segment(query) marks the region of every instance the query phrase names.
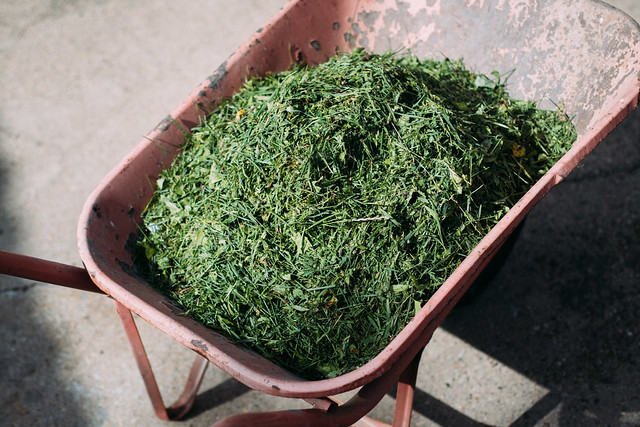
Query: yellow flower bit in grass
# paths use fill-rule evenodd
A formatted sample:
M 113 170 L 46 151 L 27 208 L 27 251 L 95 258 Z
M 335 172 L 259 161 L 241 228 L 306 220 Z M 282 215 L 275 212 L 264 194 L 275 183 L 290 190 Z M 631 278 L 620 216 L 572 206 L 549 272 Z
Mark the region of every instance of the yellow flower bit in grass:
M 246 109 L 242 108 L 244 109 L 240 109 L 236 114 L 236 120 L 238 120 L 245 116 L 247 112 L 246 113 Z
M 526 152 L 526 151 L 525 147 L 520 145 L 516 143 L 512 145 L 512 153 L 514 156 L 515 157 L 519 158 L 524 156 Z

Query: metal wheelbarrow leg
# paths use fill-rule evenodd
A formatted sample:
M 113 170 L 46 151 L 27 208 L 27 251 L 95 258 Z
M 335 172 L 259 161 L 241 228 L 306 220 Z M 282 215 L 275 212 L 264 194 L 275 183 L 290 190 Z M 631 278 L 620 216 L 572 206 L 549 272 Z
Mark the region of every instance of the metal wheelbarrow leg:
M 182 393 L 175 403 L 168 407 L 164 406 L 163 400 L 149 362 L 140 336 L 131 312 L 119 303 L 115 302 L 117 312 L 122 323 L 155 412 L 158 418 L 165 420 L 177 420 L 185 416 L 193 405 L 197 393 L 209 363 L 205 358 L 197 355 Z M 55 262 L 4 251 L 0 251 L 0 274 L 23 278 L 96 293 L 105 293 L 94 284 L 86 270 L 82 268 Z
M 164 420 L 176 420 L 180 419 L 186 415 L 194 404 L 195 398 L 209 363 L 206 359 L 197 354 L 193 364 L 183 391 L 175 403 L 168 407 L 165 406 L 143 344 L 132 315 L 130 311 L 120 303 L 115 302 L 116 309 L 124 328 L 146 388 L 154 410 L 157 417 Z

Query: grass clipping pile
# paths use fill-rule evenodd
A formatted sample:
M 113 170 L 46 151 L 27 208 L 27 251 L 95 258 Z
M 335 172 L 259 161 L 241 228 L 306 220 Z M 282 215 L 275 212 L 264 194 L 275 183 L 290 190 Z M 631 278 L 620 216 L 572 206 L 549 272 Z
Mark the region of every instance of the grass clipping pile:
M 457 61 L 431 61 L 389 54 L 372 55 L 359 51 L 340 55 L 314 68 L 303 66 L 250 81 L 195 129 L 174 164 L 157 179 L 157 191 L 144 213 L 139 247 L 145 254 L 137 261 L 147 269 L 150 282 L 197 320 L 310 380 L 331 377 L 351 371 L 375 357 L 399 332 L 487 232 L 576 139 L 573 126 L 562 111 L 541 111 L 532 103 L 509 98 L 498 76 L 475 75 Z

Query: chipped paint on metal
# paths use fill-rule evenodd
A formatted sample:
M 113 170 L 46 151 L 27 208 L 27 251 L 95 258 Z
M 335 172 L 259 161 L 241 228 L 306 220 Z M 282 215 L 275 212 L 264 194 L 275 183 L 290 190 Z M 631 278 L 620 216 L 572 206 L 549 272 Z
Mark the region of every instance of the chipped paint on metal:
M 465 3 L 466 7 L 483 7 L 485 2 L 484 0 L 466 0 Z
M 429 1 L 361 2 L 358 6 L 347 43 L 352 47 L 360 46 L 375 52 L 404 49 L 420 57 L 461 59 L 473 70 L 487 74 L 496 71 L 509 76 L 507 83 L 510 93 L 515 97 L 533 100 L 545 108 L 553 108 L 555 104 L 565 104 L 581 135 L 596 125 L 599 110 L 605 111 L 610 105 L 603 105 L 629 77 L 640 69 L 640 59 L 633 47 L 639 45 L 637 24 L 630 19 L 620 19 L 617 11 L 599 2 L 585 2 L 577 9 L 573 0 L 449 0 L 445 2 L 430 0 Z
M 423 10 L 429 15 L 433 15 L 440 14 L 441 10 L 441 0 L 430 0 L 432 1 L 426 0 L 426 6 Z M 416 15 L 420 9 L 416 7 L 410 7 L 407 12 L 412 15 Z M 417 4 L 413 5 L 417 7 Z M 431 5 L 428 3 L 432 3 Z
M 512 0 L 509 5 L 507 18 L 507 24 L 515 27 L 519 27 L 525 25 L 531 17 L 536 15 L 538 12 L 538 1 L 534 0 Z
M 227 74 L 227 63 L 225 60 L 216 70 L 214 73 L 207 77 L 207 81 L 209 82 L 208 87 L 211 89 L 217 89 L 221 80 L 224 79 Z
M 173 122 L 173 118 L 169 115 L 167 115 L 156 125 L 155 130 L 159 131 L 161 133 L 165 132 L 171 125 Z
M 208 347 L 207 344 L 200 340 L 196 340 L 195 339 L 191 340 L 191 344 L 195 347 L 203 351 L 203 352 L 207 352 L 208 351 Z

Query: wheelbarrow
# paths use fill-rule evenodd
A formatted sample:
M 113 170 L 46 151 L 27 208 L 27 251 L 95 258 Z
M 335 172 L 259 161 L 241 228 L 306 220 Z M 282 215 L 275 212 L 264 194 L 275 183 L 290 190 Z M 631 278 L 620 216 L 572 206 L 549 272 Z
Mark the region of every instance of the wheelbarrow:
M 221 421 L 219 425 L 384 425 L 365 416 L 397 381 L 398 385 L 393 425 L 409 425 L 420 354 L 437 328 L 529 212 L 560 181 L 637 105 L 639 92 L 640 52 L 640 28 L 632 19 L 604 3 L 593 0 L 527 1 L 511 0 L 387 1 L 377 0 L 294 0 L 267 22 L 163 120 L 99 184 L 89 196 L 79 218 L 77 235 L 79 252 L 85 269 L 0 251 L 0 273 L 107 294 L 114 300 L 157 416 L 163 419 L 178 419 L 190 410 L 206 368 L 211 363 L 252 389 L 275 396 L 304 399 L 312 405 L 309 409 L 235 415 Z M 377 53 L 402 49 L 420 57 L 464 59 L 465 64 L 480 73 L 510 74 L 507 86 L 513 97 L 539 101 L 543 108 L 561 104 L 573 120 L 579 135 L 574 145 L 518 202 L 484 238 L 390 344 L 367 364 L 336 378 L 312 381 L 302 379 L 186 316 L 164 296 L 151 288 L 133 267 L 133 253 L 142 211 L 152 196 L 157 175 L 169 166 L 184 142 L 185 134 L 221 101 L 234 93 L 249 76 L 259 76 L 289 68 L 292 62 L 319 64 L 338 52 L 352 50 L 358 46 Z M 198 354 L 179 400 L 168 407 L 164 404 L 131 313 L 136 315 Z M 332 396 L 360 388 L 356 394 L 343 404 Z

